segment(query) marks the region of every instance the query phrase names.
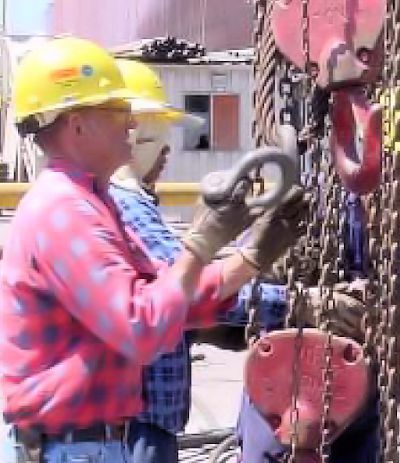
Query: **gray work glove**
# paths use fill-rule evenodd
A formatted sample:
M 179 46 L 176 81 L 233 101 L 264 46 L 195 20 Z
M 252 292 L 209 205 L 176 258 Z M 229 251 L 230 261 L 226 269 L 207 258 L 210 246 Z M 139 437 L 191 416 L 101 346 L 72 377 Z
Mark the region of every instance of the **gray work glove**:
M 308 210 L 308 200 L 304 195 L 304 190 L 298 186 L 293 186 L 286 195 L 278 206 L 266 211 L 255 220 L 250 230 L 250 236 L 248 242 L 240 250 L 245 260 L 263 273 L 270 271 L 272 265 L 279 257 L 283 255 L 290 246 L 294 245 L 304 231 L 301 223 L 306 217 Z
M 206 264 L 210 262 L 217 251 L 234 239 L 252 224 L 254 220 L 262 211 L 249 209 L 245 202 L 245 197 L 250 185 L 249 181 L 245 180 L 239 182 L 230 199 L 220 203 L 213 204 L 210 206 L 202 202 L 197 207 L 194 218 L 190 227 L 182 241 L 186 248 L 202 260 Z
M 334 304 L 329 312 L 321 315 L 321 309 L 322 299 L 319 288 L 313 287 L 308 289 L 309 303 L 306 308 L 297 307 L 297 310 L 303 310 L 299 315 L 308 325 L 317 326 L 320 321 L 325 322 L 329 321 L 329 325 L 333 333 L 337 335 L 351 338 L 361 343 L 364 338 L 364 318 L 366 314 L 366 308 L 362 300 L 354 292 L 351 284 L 343 283 L 334 286 L 333 295 Z
M 304 286 L 309 287 L 317 284 L 318 280 L 318 263 L 317 258 L 309 257 L 311 256 L 302 255 L 301 250 L 296 247 L 290 250 L 274 262 L 271 268 L 263 275 L 265 280 L 273 284 L 287 285 L 288 281 L 288 269 L 295 265 L 296 271 L 296 281 L 300 281 Z

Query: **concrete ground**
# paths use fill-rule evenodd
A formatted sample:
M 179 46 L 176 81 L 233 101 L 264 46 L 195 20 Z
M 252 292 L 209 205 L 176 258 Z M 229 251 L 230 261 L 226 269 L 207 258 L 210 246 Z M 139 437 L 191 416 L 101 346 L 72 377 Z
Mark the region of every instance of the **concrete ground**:
M 180 451 L 180 461 L 187 463 L 209 462 L 212 451 L 216 448 L 215 441 L 219 440 L 230 431 L 235 428 L 241 401 L 242 387 L 242 377 L 243 365 L 246 354 L 245 350 L 238 351 L 219 347 L 205 342 L 192 347 L 192 355 L 201 359 L 192 362 L 192 404 L 189 421 L 185 431 L 184 441 L 193 441 L 192 446 Z M 225 452 L 219 461 L 227 463 L 236 463 L 239 457 L 233 452 Z M 214 443 L 200 445 L 207 440 Z
M 199 433 L 214 429 L 235 428 L 240 403 L 242 387 L 242 369 L 246 351 L 238 352 L 208 344 L 201 344 L 192 346 L 192 355 L 204 355 L 204 360 L 194 360 L 192 372 L 192 405 L 189 422 L 185 431 L 189 433 Z

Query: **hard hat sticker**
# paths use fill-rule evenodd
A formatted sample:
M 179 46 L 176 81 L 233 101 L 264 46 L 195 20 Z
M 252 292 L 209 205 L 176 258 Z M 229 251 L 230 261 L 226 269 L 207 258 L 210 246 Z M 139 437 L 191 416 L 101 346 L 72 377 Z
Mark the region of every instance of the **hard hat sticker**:
M 84 76 L 89 77 L 93 75 L 94 71 L 93 67 L 90 65 L 83 65 L 81 69 L 81 74 Z
M 67 68 L 57 69 L 50 73 L 50 79 L 56 82 L 67 80 L 79 77 L 80 73 L 79 69 L 75 67 L 71 67 Z

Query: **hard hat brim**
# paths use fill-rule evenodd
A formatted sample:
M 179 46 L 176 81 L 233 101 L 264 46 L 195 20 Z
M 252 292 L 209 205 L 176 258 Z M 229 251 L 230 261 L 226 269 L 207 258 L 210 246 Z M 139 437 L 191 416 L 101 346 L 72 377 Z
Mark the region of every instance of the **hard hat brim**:
M 92 96 L 85 98 L 80 98 L 79 100 L 75 100 L 72 98 L 57 105 L 53 105 L 43 108 L 39 111 L 29 111 L 26 113 L 18 113 L 15 118 L 16 123 L 19 123 L 23 121 L 28 117 L 37 114 L 42 114 L 47 112 L 60 114 L 76 108 L 87 107 L 85 106 L 91 107 L 104 104 L 113 101 L 118 100 L 128 102 L 135 98 L 135 94 L 131 90 L 124 88 L 112 91 L 104 95 Z
M 137 115 L 144 114 L 155 114 L 170 123 L 175 125 L 190 126 L 202 126 L 205 122 L 203 118 L 186 112 L 185 111 L 171 106 L 167 104 L 163 104 L 154 100 L 137 98 L 130 99 L 132 113 Z

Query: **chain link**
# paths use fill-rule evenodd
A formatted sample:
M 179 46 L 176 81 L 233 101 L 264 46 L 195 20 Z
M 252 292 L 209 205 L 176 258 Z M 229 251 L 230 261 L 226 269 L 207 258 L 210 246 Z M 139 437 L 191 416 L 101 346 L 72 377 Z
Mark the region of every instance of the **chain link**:
M 382 158 L 382 179 L 379 194 L 370 197 L 370 203 L 375 206 L 370 213 L 370 244 L 373 280 L 370 290 L 371 298 L 375 305 L 375 316 L 378 322 L 375 337 L 377 348 L 376 355 L 373 359 L 377 372 L 377 381 L 380 411 L 380 450 L 379 461 L 387 463 L 399 463 L 399 383 L 399 367 L 398 363 L 399 335 L 395 329 L 399 324 L 400 311 L 399 260 L 400 233 L 399 224 L 399 189 L 400 175 L 399 154 L 397 150 L 396 130 L 394 123 L 396 116 L 399 72 L 397 54 L 399 46 L 399 31 L 400 9 L 398 0 L 388 0 L 384 30 L 384 59 L 382 85 L 378 92 L 383 105 L 384 144 Z

